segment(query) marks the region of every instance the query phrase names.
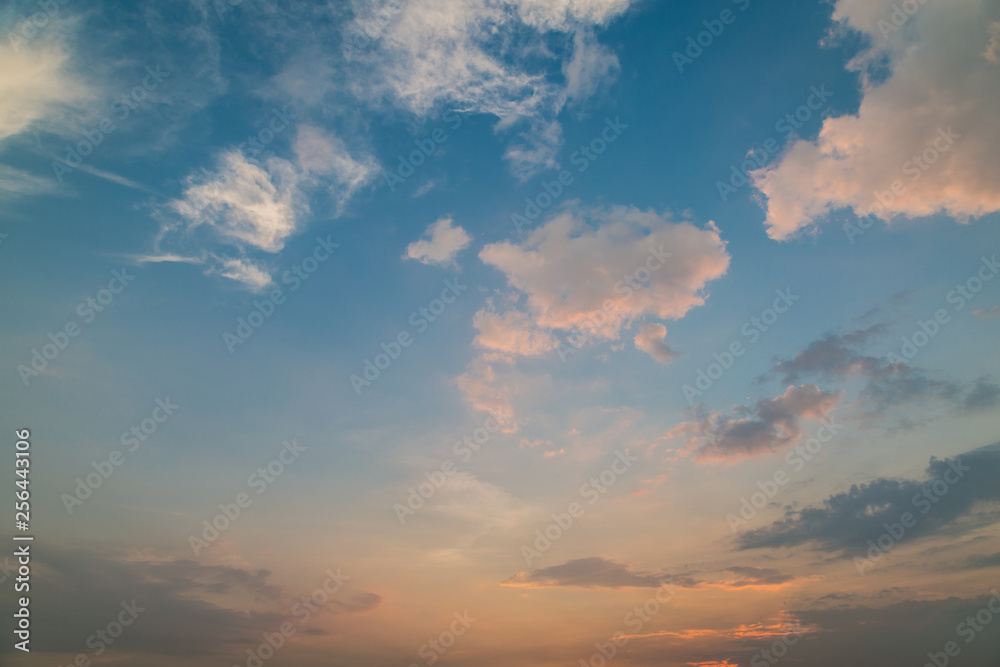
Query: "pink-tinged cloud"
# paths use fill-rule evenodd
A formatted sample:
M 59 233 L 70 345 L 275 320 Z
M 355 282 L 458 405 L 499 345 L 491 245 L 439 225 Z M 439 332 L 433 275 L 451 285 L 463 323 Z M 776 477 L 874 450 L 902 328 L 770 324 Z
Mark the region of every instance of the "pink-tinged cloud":
M 1000 125 L 996 121 L 996 110 L 1000 105 L 1000 63 L 996 46 L 1000 16 L 1000 5 L 989 0 L 956 0 L 945 3 L 920 3 L 918 11 L 899 28 L 891 22 L 894 0 L 839 0 L 832 17 L 847 28 L 864 34 L 871 46 L 848 63 L 862 78 L 863 98 L 856 114 L 825 119 L 816 141 L 794 140 L 778 162 L 752 173 L 754 184 L 766 198 L 768 236 L 783 241 L 815 228 L 822 219 L 838 209 L 851 208 L 857 216 L 873 215 L 885 222 L 899 216 L 914 218 L 943 213 L 963 221 L 1000 210 Z M 891 72 L 883 81 L 874 82 L 871 73 L 880 68 Z
M 552 351 L 557 347 L 558 341 L 550 332 L 538 328 L 526 314 L 515 309 L 510 310 L 503 314 L 498 314 L 491 304 L 475 314 L 473 324 L 478 332 L 475 341 L 476 345 L 485 349 L 511 355 L 524 356 L 533 356 Z
M 830 413 L 837 408 L 842 395 L 832 392 L 824 392 L 814 385 L 788 386 L 784 394 L 773 399 L 762 399 L 752 408 L 748 406 L 738 406 L 728 415 L 714 413 L 704 420 L 677 424 L 667 435 L 672 438 L 685 438 L 687 446 L 696 452 L 696 460 L 727 460 L 765 455 L 794 444 L 802 437 L 802 421 L 827 419 Z
M 701 229 L 688 222 L 672 222 L 668 216 L 628 206 L 605 209 L 567 209 L 533 231 L 525 241 L 488 244 L 480 253 L 481 260 L 505 273 L 508 283 L 526 298 L 527 313 L 536 327 L 545 330 L 582 330 L 600 339 L 618 339 L 622 329 L 646 315 L 665 320 L 682 318 L 691 308 L 704 304 L 706 283 L 725 275 L 730 259 L 716 226 Z
M 656 323 L 649 323 L 642 326 L 634 341 L 636 348 L 648 354 L 659 363 L 665 365 L 669 364 L 678 356 L 666 341 L 667 330 L 664 325 Z

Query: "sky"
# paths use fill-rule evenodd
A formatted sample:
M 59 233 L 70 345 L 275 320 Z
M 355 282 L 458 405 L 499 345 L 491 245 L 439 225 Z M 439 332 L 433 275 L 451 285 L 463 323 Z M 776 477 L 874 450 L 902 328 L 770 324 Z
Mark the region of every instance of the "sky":
M 0 551 L 5 665 L 468 667 L 982 666 L 1000 654 L 1000 275 L 1000 123 L 1000 4 L 992 0 L 828 0 L 673 2 L 646 0 L 185 0 L 170 3 L 13 0 L 0 6 L 0 356 L 4 483 L 30 515 L 3 520 L 10 545 Z

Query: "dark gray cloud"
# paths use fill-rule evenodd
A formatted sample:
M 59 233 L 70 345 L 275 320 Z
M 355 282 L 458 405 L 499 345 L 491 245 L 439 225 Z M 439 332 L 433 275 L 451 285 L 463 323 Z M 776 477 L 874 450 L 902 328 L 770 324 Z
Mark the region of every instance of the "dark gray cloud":
M 824 392 L 814 385 L 789 386 L 784 394 L 771 399 L 760 399 L 753 407 L 744 405 L 736 406 L 729 415 L 714 414 L 698 422 L 686 422 L 673 429 L 672 436 L 687 437 L 697 451 L 696 457 L 700 459 L 721 459 L 747 457 L 770 453 L 794 444 L 802 435 L 802 422 L 807 419 L 816 420 L 826 418 L 838 405 L 840 394 L 833 392 Z
M 818 547 L 862 556 L 869 540 L 877 540 L 885 531 L 884 524 L 896 524 L 905 511 L 916 517 L 916 525 L 906 530 L 903 539 L 908 540 L 942 531 L 954 521 L 970 513 L 978 502 L 1000 500 L 1000 443 L 969 451 L 953 459 L 931 459 L 923 480 L 899 480 L 880 478 L 864 484 L 852 486 L 849 491 L 831 495 L 819 505 L 797 511 L 787 510 L 785 518 L 763 528 L 744 532 L 738 539 L 739 549 L 786 547 L 809 543 Z M 958 480 L 951 484 L 934 481 L 943 479 Z M 957 477 L 956 469 L 961 470 L 961 477 Z M 946 491 L 939 494 L 944 483 Z
M 543 587 L 554 587 L 563 586 L 570 587 L 639 588 L 656 588 L 668 583 L 683 587 L 692 587 L 697 583 L 688 577 L 670 577 L 664 574 L 631 570 L 630 566 L 598 557 L 589 557 L 567 561 L 563 564 L 517 574 L 502 582 L 502 585 L 515 586 L 519 585 Z
M 113 644 L 107 654 L 156 655 L 183 659 L 216 656 L 223 661 L 259 644 L 263 632 L 274 632 L 284 621 L 293 621 L 300 632 L 308 629 L 290 613 L 298 598 L 271 582 L 268 570 L 248 570 L 222 565 L 203 565 L 191 560 L 136 560 L 38 541 L 32 547 L 32 655 L 94 653 L 87 645 L 87 639 L 119 617 L 123 602 L 144 609 Z M 375 608 L 382 599 L 373 593 L 359 593 L 331 599 L 319 614 L 358 613 Z M 315 586 L 320 587 L 327 575 L 318 571 Z M 5 642 L 0 652 L 12 652 L 11 642 Z

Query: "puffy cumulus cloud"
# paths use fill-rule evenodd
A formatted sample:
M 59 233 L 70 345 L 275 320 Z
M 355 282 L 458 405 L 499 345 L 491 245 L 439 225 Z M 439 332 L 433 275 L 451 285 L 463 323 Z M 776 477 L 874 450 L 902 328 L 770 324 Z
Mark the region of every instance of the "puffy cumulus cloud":
M 402 258 L 415 260 L 422 263 L 442 266 L 453 264 L 456 255 L 470 244 L 471 238 L 463 228 L 455 225 L 450 217 L 444 217 L 431 224 L 424 233 L 423 238 L 408 245 Z
M 754 184 L 766 197 L 766 225 L 770 238 L 783 241 L 813 228 L 834 209 L 851 208 L 858 215 L 873 215 L 887 222 L 900 215 L 912 218 L 944 213 L 963 221 L 1000 210 L 1000 134 L 994 111 L 1000 106 L 1000 64 L 995 56 L 996 24 L 1000 17 L 1000 5 L 990 0 L 958 0 L 947 3 L 923 2 L 912 16 L 893 19 L 895 1 L 838 0 L 833 16 L 840 24 L 867 37 L 870 45 L 848 65 L 862 72 L 863 97 L 857 114 L 826 119 L 816 141 L 799 140 L 790 145 L 779 161 L 753 173 Z M 884 78 L 873 76 L 884 67 L 890 71 Z
M 686 578 L 679 583 L 662 574 L 633 570 L 631 566 L 599 557 L 590 557 L 570 560 L 563 564 L 517 574 L 503 581 L 500 585 L 509 586 L 521 586 L 537 588 L 553 587 L 616 588 L 657 588 L 668 584 L 693 586 L 695 582 Z
M 663 320 L 682 318 L 691 308 L 704 304 L 706 283 L 725 274 L 730 258 L 714 224 L 703 230 L 688 222 L 672 222 L 668 216 L 627 206 L 607 209 L 567 209 L 533 231 L 522 243 L 504 242 L 486 245 L 480 253 L 481 260 L 505 273 L 508 283 L 526 297 L 526 309 L 535 326 L 544 330 L 586 329 L 599 339 L 618 339 L 622 328 L 647 315 Z
M 73 58 L 68 39 L 75 28 L 75 22 L 52 18 L 44 30 L 31 39 L 20 39 L 16 47 L 8 37 L 17 37 L 15 32 L 5 30 L 3 41 L 0 45 L 0 141 L 27 131 L 40 130 L 62 134 L 70 130 L 75 122 L 94 101 L 94 93 L 72 66 Z
M 784 518 L 766 527 L 745 532 L 738 537 L 739 549 L 783 547 L 812 543 L 819 548 L 836 550 L 848 555 L 863 555 L 869 540 L 876 540 L 885 530 L 884 525 L 898 522 L 904 511 L 918 517 L 916 525 L 906 529 L 906 540 L 937 533 L 951 527 L 955 521 L 969 514 L 977 504 L 1000 500 L 1000 487 L 995 483 L 1000 470 L 1000 443 L 967 452 L 953 459 L 931 459 L 923 479 L 893 479 L 879 478 L 867 483 L 851 486 L 850 490 L 832 495 L 818 505 L 796 511 L 788 510 Z M 927 494 L 940 485 L 944 486 L 945 492 L 936 491 L 931 495 L 935 500 L 933 505 Z
M 665 365 L 671 363 L 678 356 L 666 341 L 667 330 L 664 325 L 656 323 L 647 323 L 641 327 L 634 340 L 636 348 L 648 354 L 659 363 Z
M 723 460 L 764 455 L 795 444 L 802 436 L 802 421 L 828 420 L 830 413 L 837 408 L 841 398 L 838 393 L 821 391 L 816 385 L 788 386 L 784 394 L 772 399 L 759 400 L 755 406 L 737 406 L 730 415 L 715 413 L 700 421 L 684 422 L 671 429 L 667 436 L 671 438 L 685 438 L 688 447 L 696 452 L 696 458 L 702 460 Z
M 354 0 L 354 11 L 359 20 L 345 23 L 345 40 L 349 45 L 364 44 L 366 48 L 347 48 L 351 64 L 351 86 L 356 96 L 374 101 L 384 99 L 423 118 L 444 104 L 468 112 L 492 114 L 501 119 L 497 129 L 505 128 L 521 119 L 531 119 L 528 142 L 507 152 L 514 173 L 523 179 L 552 164 L 560 132 L 554 118 L 569 99 L 582 99 L 618 73 L 618 59 L 596 41 L 592 31 L 627 10 L 632 0 L 570 0 L 555 2 L 532 0 L 469 0 L 444 4 L 435 0 L 412 0 L 402 4 L 395 0 Z M 562 82 L 554 79 L 548 72 L 553 61 L 563 68 Z
M 478 332 L 475 341 L 476 345 L 490 351 L 516 356 L 534 356 L 554 350 L 559 342 L 550 333 L 535 326 L 528 315 L 516 309 L 512 309 L 503 314 L 498 314 L 491 303 L 476 313 L 472 322 Z

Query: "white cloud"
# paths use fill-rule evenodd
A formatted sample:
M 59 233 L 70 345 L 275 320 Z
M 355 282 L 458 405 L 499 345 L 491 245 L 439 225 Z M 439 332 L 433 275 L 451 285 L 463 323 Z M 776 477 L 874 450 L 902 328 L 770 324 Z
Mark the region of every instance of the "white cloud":
M 531 119 L 532 135 L 539 131 L 546 134 L 508 153 L 515 174 L 523 179 L 552 164 L 552 139 L 558 135 L 554 120 L 567 98 L 588 95 L 617 71 L 617 59 L 597 42 L 591 31 L 628 9 L 631 0 L 469 0 L 445 3 L 435 0 L 411 0 L 401 5 L 394 0 L 355 1 L 355 13 L 363 18 L 382 14 L 371 45 L 355 53 L 350 61 L 353 91 L 361 98 L 376 102 L 384 99 L 423 118 L 443 104 L 462 111 L 497 115 L 503 128 L 520 118 Z M 353 44 L 357 38 L 367 44 L 372 39 L 362 31 L 370 21 L 357 21 L 346 24 L 345 41 Z M 538 58 L 557 60 L 564 67 L 565 83 L 551 81 Z M 554 51 L 568 51 L 568 57 L 554 54 L 545 44 L 554 34 L 570 45 Z M 534 46 L 525 46 L 524 32 L 532 32 Z
M 225 240 L 242 244 L 272 253 L 282 249 L 287 238 L 296 231 L 298 215 L 309 209 L 299 188 L 299 174 L 291 163 L 281 158 L 272 157 L 262 164 L 252 162 L 238 151 L 229 150 L 220 157 L 220 169 L 213 173 L 203 173 L 188 177 L 183 199 L 171 201 L 170 207 L 188 221 L 189 226 L 210 225 Z
M 872 45 L 848 65 L 862 73 L 863 98 L 857 114 L 825 119 L 817 141 L 795 141 L 778 162 L 753 173 L 755 184 L 766 197 L 768 235 L 782 241 L 814 227 L 833 210 L 849 207 L 862 216 L 872 213 L 886 221 L 898 216 L 916 218 L 943 212 L 962 221 L 1000 210 L 1000 125 L 996 121 L 996 111 L 1000 106 L 1000 64 L 995 56 L 1000 5 L 990 0 L 955 0 L 951 2 L 921 4 L 914 15 L 893 24 L 894 0 L 839 0 L 833 18 L 868 37 Z M 877 81 L 869 74 L 882 66 L 891 70 L 886 79 Z M 950 131 L 959 136 L 949 147 L 939 133 Z M 876 192 L 889 194 L 879 208 Z M 929 165 L 917 161 L 926 149 Z M 896 180 L 898 193 L 889 193 Z
M 471 243 L 471 238 L 461 226 L 453 226 L 453 221 L 449 216 L 438 220 L 430 225 L 424 234 L 424 238 L 409 244 L 403 258 L 416 260 L 422 263 L 442 266 L 452 264 L 456 255 Z
M 647 323 L 641 327 L 634 340 L 636 348 L 648 354 L 660 364 L 667 365 L 679 356 L 674 352 L 666 341 L 667 330 L 664 325 L 657 323 Z
M 478 333 L 475 343 L 484 349 L 509 355 L 526 356 L 533 356 L 554 350 L 557 345 L 557 339 L 549 332 L 537 327 L 525 313 L 512 309 L 501 315 L 491 305 L 477 312 L 472 322 Z
M 294 149 L 299 166 L 310 175 L 327 177 L 323 180 L 341 209 L 359 189 L 370 182 L 378 173 L 378 163 L 370 156 L 366 155 L 356 158 L 350 154 L 343 141 L 318 127 L 310 125 L 303 125 L 298 128 Z

